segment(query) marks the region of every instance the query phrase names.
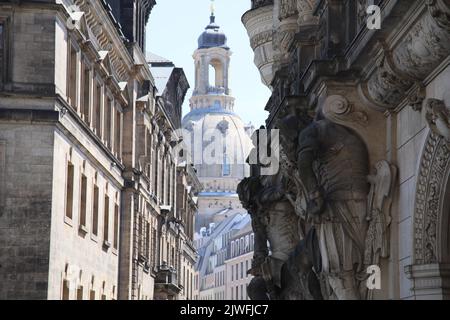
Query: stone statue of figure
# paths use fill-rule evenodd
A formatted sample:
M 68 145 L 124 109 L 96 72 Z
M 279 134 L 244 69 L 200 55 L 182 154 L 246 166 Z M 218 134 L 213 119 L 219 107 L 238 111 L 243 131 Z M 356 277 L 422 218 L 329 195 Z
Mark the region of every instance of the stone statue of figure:
M 281 299 L 282 288 L 282 268 L 300 241 L 299 237 L 297 217 L 292 207 L 284 197 L 284 192 L 281 185 L 281 175 L 267 176 L 246 178 L 239 184 L 238 191 L 241 200 L 244 206 L 252 216 L 252 226 L 255 234 L 254 255 L 252 262 L 252 268 L 249 272 L 257 278 L 250 287 L 249 291 L 250 295 L 255 282 L 259 282 L 258 286 L 261 287 L 261 278 L 265 283 L 265 287 L 269 298 L 273 300 Z M 270 256 L 267 242 L 270 242 Z
M 367 201 L 369 190 L 368 176 L 369 172 L 368 152 L 362 139 L 349 129 L 345 127 L 331 122 L 320 115 L 311 124 L 300 123 L 298 142 L 295 151 L 297 155 L 297 168 L 303 184 L 307 192 L 307 213 L 308 219 L 317 229 L 320 247 L 321 262 L 322 268 L 321 273 L 325 276 L 336 297 L 343 300 L 354 299 L 360 299 L 365 291 L 362 287 L 362 280 L 366 278 L 364 261 L 366 234 L 368 226 L 367 219 Z M 281 120 L 280 124 L 293 123 L 295 116 L 290 115 Z M 280 125 L 281 135 L 284 135 L 283 129 L 289 128 L 293 125 Z
M 312 262 L 308 254 L 311 250 L 313 232 L 308 239 L 301 239 L 299 229 L 299 218 L 292 205 L 286 197 L 284 175 L 280 172 L 272 176 L 263 176 L 255 175 L 242 181 L 239 185 L 237 190 L 241 201 L 252 217 L 252 225 L 255 236 L 254 251 L 254 257 L 252 263 L 252 268 L 249 272 L 255 277 L 251 282 L 248 289 L 249 295 L 252 300 L 262 300 L 267 299 L 276 300 L 280 299 L 287 300 L 321 299 L 320 285 L 312 268 Z M 270 256 L 269 254 L 268 243 L 270 244 Z

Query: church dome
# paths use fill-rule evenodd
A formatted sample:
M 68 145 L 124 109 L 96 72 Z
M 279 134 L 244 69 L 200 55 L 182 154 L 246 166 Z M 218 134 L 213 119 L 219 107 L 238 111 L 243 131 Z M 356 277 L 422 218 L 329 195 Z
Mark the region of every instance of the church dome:
M 211 14 L 210 20 L 210 24 L 206 27 L 204 32 L 200 36 L 198 40 L 198 48 L 201 49 L 209 48 L 218 47 L 228 50 L 229 48 L 227 45 L 227 38 L 225 34 L 220 30 L 220 26 L 215 23 L 215 16 Z
M 196 167 L 198 176 L 207 192 L 235 192 L 238 182 L 243 178 L 249 174 L 249 168 L 246 160 L 250 151 L 252 146 L 252 142 L 244 124 L 240 117 L 232 111 L 226 110 L 220 107 L 214 106 L 209 108 L 195 109 L 185 116 L 183 120 L 183 127 L 185 130 L 185 134 L 190 133 L 187 140 L 185 136 L 185 142 L 190 142 L 192 159 Z M 206 158 L 214 148 L 213 155 L 217 161 L 208 164 Z M 212 144 L 218 136 L 222 141 L 217 151 Z M 198 153 L 197 150 L 203 150 Z

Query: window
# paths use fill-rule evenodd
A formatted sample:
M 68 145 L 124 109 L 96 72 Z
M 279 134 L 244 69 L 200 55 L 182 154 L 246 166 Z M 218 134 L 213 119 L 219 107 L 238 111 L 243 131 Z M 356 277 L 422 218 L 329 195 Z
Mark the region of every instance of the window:
M 77 290 L 77 300 L 83 300 L 83 286 L 79 286 Z
M 86 217 L 87 197 L 87 179 L 85 175 L 83 173 L 81 180 L 81 190 L 80 209 L 80 226 L 86 226 Z
M 243 273 L 244 269 L 243 271 L 244 268 L 244 265 L 242 261 L 241 263 L 240 269 L 241 273 L 241 279 L 243 279 L 244 271 Z
M 1 20 L 0 22 L 0 85 L 3 81 L 3 79 L 5 71 L 4 71 L 6 66 L 5 57 L 5 37 L 5 26 L 3 22 Z
M 94 184 L 93 199 L 93 215 L 92 228 L 92 232 L 96 237 L 98 234 L 98 223 L 99 203 L 99 188 L 95 185 Z
M 118 250 L 118 243 L 119 225 L 119 207 L 116 203 L 115 207 L 114 216 L 114 236 L 113 245 L 114 249 Z M 148 236 L 148 230 L 147 232 L 147 238 Z
M 159 151 L 156 152 L 155 160 L 155 164 L 154 169 L 155 167 L 154 180 L 154 191 L 156 196 L 158 196 L 158 180 L 159 162 Z
M 71 106 L 75 109 L 77 108 L 77 102 L 76 104 L 77 94 L 77 51 L 70 43 L 69 48 L 69 54 L 68 61 L 69 65 L 68 70 L 68 82 L 67 86 L 68 92 L 68 101 Z
M 103 138 L 107 146 L 107 147 L 111 148 L 111 122 L 112 104 L 112 100 L 110 97 L 106 97 L 105 103 L 104 106 L 104 121 L 103 123 L 104 127 L 103 134 Z
M 236 292 L 236 301 L 238 299 L 239 295 L 239 286 L 236 286 L 236 290 L 235 288 Z
M 144 252 L 145 250 L 144 254 L 148 261 L 150 257 L 150 223 L 146 222 L 145 229 L 145 235 Z
M 242 284 L 240 289 L 241 295 L 240 300 L 244 300 L 244 297 L 243 286 Z
M 234 281 L 234 265 L 232 265 L 232 269 L 231 273 L 232 279 L 230 280 Z
M 68 164 L 67 171 L 66 192 L 66 217 L 72 219 L 73 215 L 73 198 L 74 172 L 74 168 L 73 164 L 69 162 Z
M 100 135 L 101 117 L 101 107 L 102 93 L 102 89 L 101 84 L 96 81 L 94 93 L 94 109 L 93 113 L 94 129 L 97 134 Z
M 234 298 L 234 291 L 232 286 L 231 291 L 231 300 L 235 299 Z
M 114 143 L 115 143 L 114 147 L 116 154 L 120 160 L 121 158 L 121 113 L 119 110 L 116 110 L 115 123 L 115 136 Z
M 246 270 L 245 268 L 246 272 L 246 277 L 248 277 L 248 273 L 247 273 L 249 269 L 249 262 L 250 261 L 246 260 Z
M 63 300 L 70 300 L 69 282 L 68 280 L 64 280 L 63 282 L 62 299 Z
M 152 261 L 151 265 L 154 266 L 156 266 L 156 259 L 157 255 L 156 244 L 157 246 L 156 235 L 157 235 L 156 230 L 154 227 L 152 230 Z
M 95 290 L 90 290 L 89 299 L 91 300 L 95 300 L 96 298 L 96 294 Z
M 104 241 L 107 242 L 108 242 L 109 238 L 109 198 L 106 194 L 105 196 L 104 201 L 104 222 L 103 229 Z
M 232 240 L 231 245 L 231 257 L 234 257 L 235 252 L 233 251 L 235 251 L 234 248 L 235 250 L 234 246 L 235 248 L 234 243 Z
M 236 270 L 235 279 L 238 280 L 239 278 L 239 264 L 236 264 L 235 272 Z
M 85 121 L 89 126 L 90 124 L 90 89 L 91 77 L 90 70 L 86 63 L 86 62 L 83 61 L 82 66 L 83 71 L 82 72 L 82 83 L 81 87 L 82 91 L 81 98 L 82 99 L 81 112 Z
M 231 175 L 231 171 L 230 162 L 227 154 L 225 153 L 224 152 L 223 159 L 223 167 L 222 165 L 223 173 L 222 171 L 223 176 L 229 176 Z
M 175 266 L 175 251 L 173 247 L 172 246 L 171 253 L 171 265 L 174 266 Z
M 143 228 L 144 228 L 143 222 L 143 218 L 141 214 L 138 217 L 138 226 L 137 226 L 139 231 L 138 240 L 138 251 L 139 255 L 144 256 L 144 237 L 145 233 Z

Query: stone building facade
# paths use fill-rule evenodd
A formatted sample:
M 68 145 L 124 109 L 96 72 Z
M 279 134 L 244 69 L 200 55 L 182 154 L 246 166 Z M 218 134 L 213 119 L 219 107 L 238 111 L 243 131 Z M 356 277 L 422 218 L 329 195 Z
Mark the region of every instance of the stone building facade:
M 252 228 L 250 219 L 248 219 L 246 224 L 230 238 L 226 248 L 227 253 L 225 263 L 225 277 L 226 281 L 225 292 L 225 300 L 249 300 L 247 289 L 252 279 L 252 275 L 248 273 L 251 269 L 251 265 L 254 252 L 254 234 Z
M 253 0 L 251 9 L 243 15 L 242 21 L 247 29 L 263 83 L 272 89 L 272 95 L 265 108 L 270 114 L 267 120 L 267 129 L 280 129 L 280 172 L 275 176 L 261 176 L 261 166 L 252 166 L 252 177 L 239 186 L 241 198 L 254 219 L 255 245 L 253 295 L 260 298 L 327 299 L 447 299 L 449 250 L 450 158 L 449 146 L 450 136 L 449 56 L 450 50 L 450 2 L 446 0 L 426 1 L 399 1 Z M 265 274 L 261 269 L 267 261 L 273 265 L 287 265 L 290 271 Z M 285 213 L 277 224 L 264 225 L 263 216 L 277 216 L 281 209 Z M 280 280 L 286 277 L 297 279 L 295 286 L 281 287 Z M 272 252 L 269 259 L 264 242 L 270 240 Z M 289 260 L 285 255 L 296 251 L 297 261 Z M 299 228 L 282 229 L 297 220 Z M 290 237 L 289 246 L 282 246 L 282 237 Z M 286 192 L 267 196 L 267 190 Z M 297 271 L 289 268 L 295 264 L 303 266 Z M 309 277 L 307 283 L 301 280 L 303 274 Z M 376 278 L 379 273 L 381 278 L 379 287 Z M 380 28 L 373 27 L 379 18 Z M 316 290 L 307 290 L 310 283 Z
M 177 135 L 173 134 L 176 124 L 181 121 L 181 105 L 188 87 L 184 74 L 178 68 L 163 89 L 158 89 L 145 56 L 145 25 L 155 2 L 151 0 L 133 1 L 48 1 L 0 1 L 0 299 L 152 299 L 170 284 L 174 283 L 178 295 L 181 289 L 179 278 L 168 282 L 166 267 L 171 266 L 169 274 L 180 274 L 182 269 L 180 261 L 189 258 L 191 277 L 196 253 L 192 247 L 194 218 L 196 210 L 195 193 L 200 189 L 194 170 L 179 165 L 171 154 Z

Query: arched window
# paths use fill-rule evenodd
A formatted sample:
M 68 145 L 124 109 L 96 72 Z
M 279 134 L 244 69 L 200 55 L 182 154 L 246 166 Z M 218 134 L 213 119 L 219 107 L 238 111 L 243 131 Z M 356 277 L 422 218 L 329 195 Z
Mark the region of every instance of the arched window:
M 224 152 L 223 159 L 222 171 L 222 175 L 225 177 L 226 176 L 230 176 L 231 174 L 231 168 L 229 158 L 226 152 Z
M 210 64 L 209 67 L 208 76 L 209 74 L 209 87 L 214 87 L 216 84 L 216 70 L 212 64 Z
M 213 59 L 210 61 L 209 68 L 209 86 L 211 87 L 220 88 L 224 88 L 224 69 L 222 61 L 218 59 Z

